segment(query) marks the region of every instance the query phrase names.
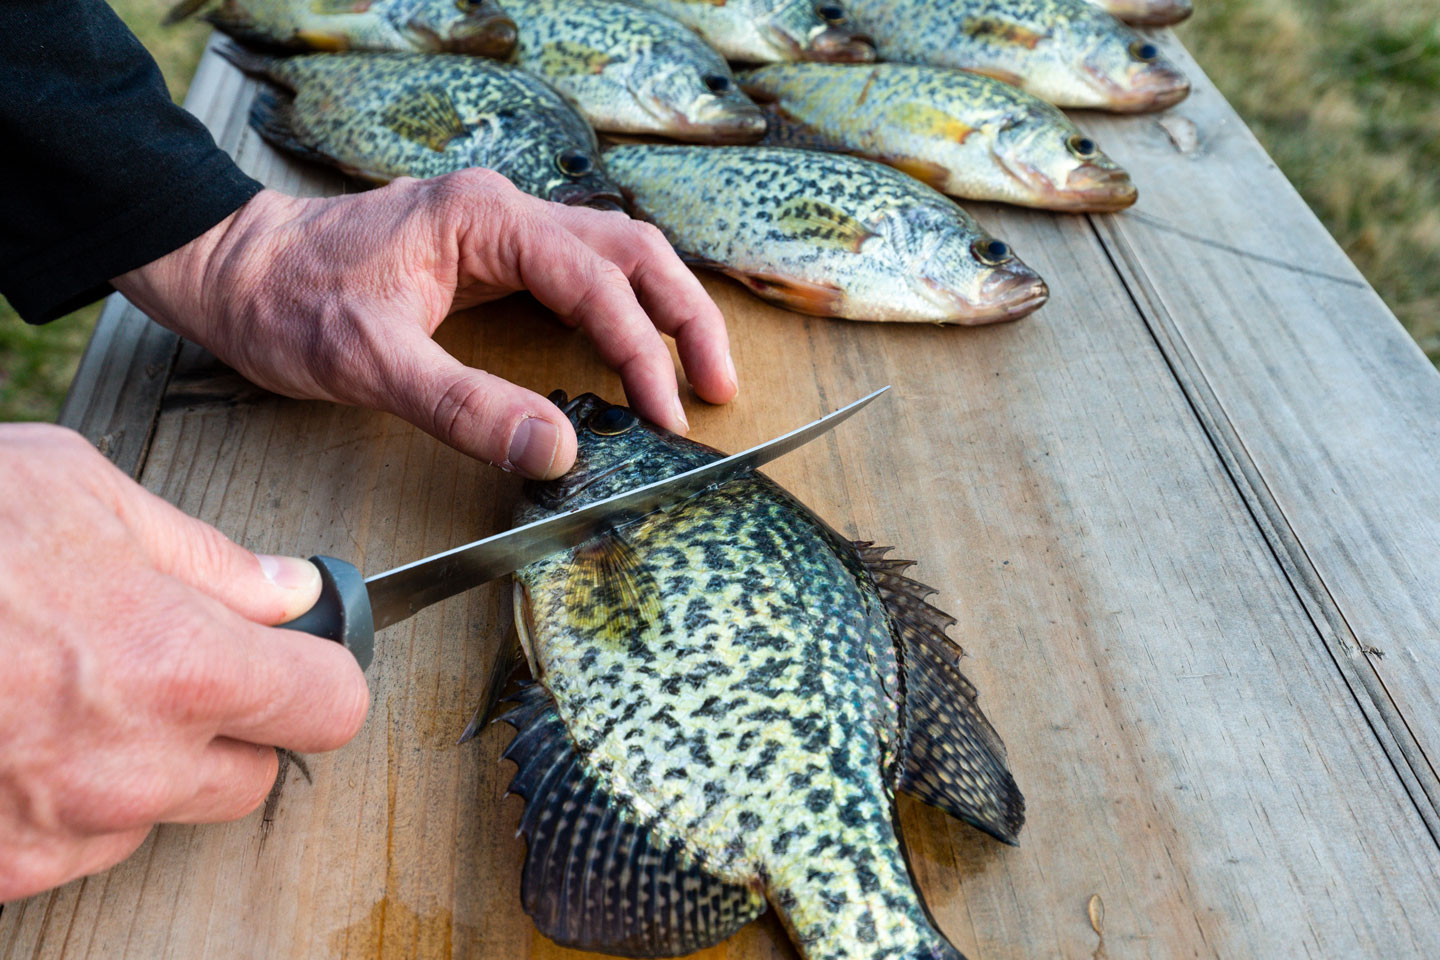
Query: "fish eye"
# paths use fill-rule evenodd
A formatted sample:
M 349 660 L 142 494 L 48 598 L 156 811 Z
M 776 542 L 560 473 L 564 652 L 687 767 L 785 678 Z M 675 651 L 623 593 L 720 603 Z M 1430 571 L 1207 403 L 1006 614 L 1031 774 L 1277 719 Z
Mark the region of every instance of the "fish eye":
M 1155 44 L 1148 41 L 1137 40 L 1130 45 L 1129 50 L 1133 58 L 1142 62 L 1152 62 L 1159 58 L 1160 53 L 1159 49 Z
M 723 94 L 732 89 L 732 83 L 730 79 L 723 75 L 711 74 L 703 77 L 703 81 L 708 89 L 715 94 Z
M 592 433 L 602 436 L 613 436 L 625 433 L 638 423 L 638 419 L 635 414 L 626 407 L 618 406 L 611 406 L 594 414 L 587 423 L 587 427 Z
M 840 4 L 832 2 L 824 2 L 817 5 L 815 9 L 818 16 L 828 24 L 835 26 L 842 25 L 847 22 L 847 16 L 845 10 Z
M 987 265 L 995 266 L 1013 260 L 1014 256 L 1009 247 L 1005 242 L 995 238 L 981 238 L 972 243 L 971 248 L 972 252 L 978 260 Z
M 455 0 L 455 6 L 461 11 L 467 13 L 472 12 L 480 7 L 483 0 Z
M 567 149 L 560 152 L 556 155 L 555 162 L 558 169 L 567 177 L 578 178 L 590 173 L 593 168 L 593 162 L 587 154 L 577 149 Z
M 1074 134 L 1067 139 L 1066 146 L 1073 155 L 1081 159 L 1088 159 L 1098 155 L 1098 146 L 1093 140 L 1081 134 Z

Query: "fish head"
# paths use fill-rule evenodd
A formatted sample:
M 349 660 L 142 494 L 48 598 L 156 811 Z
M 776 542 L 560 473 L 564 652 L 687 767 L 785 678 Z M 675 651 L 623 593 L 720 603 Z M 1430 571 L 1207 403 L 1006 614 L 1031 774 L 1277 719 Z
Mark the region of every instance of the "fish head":
M 603 167 L 594 133 L 569 105 L 547 89 L 524 109 L 514 105 L 502 106 L 482 118 L 472 140 L 472 164 L 500 172 L 522 191 L 557 203 L 613 209 L 624 209 L 622 194 Z
M 718 56 L 701 58 L 692 56 L 653 56 L 645 59 L 644 68 L 632 74 L 629 85 L 635 100 L 667 136 L 677 139 L 717 144 L 749 143 L 759 139 L 766 131 L 766 121 L 758 106 L 742 91 L 724 60 Z
M 1122 112 L 1143 112 L 1163 109 L 1185 99 L 1191 87 L 1184 74 L 1163 56 L 1158 45 L 1112 20 L 1109 24 L 1111 29 L 1098 30 L 1080 65 L 1080 75 L 1101 96 L 1109 109 Z
M 613 404 L 590 392 L 571 398 L 562 390 L 555 390 L 548 398 L 568 416 L 577 436 L 576 461 L 569 471 L 557 479 L 527 482 L 516 520 L 521 523 L 568 511 L 708 463 L 721 456 L 717 451 L 679 436 L 641 418 L 626 406 Z
M 757 19 L 756 28 L 775 50 L 775 59 L 783 61 L 798 60 L 841 62 L 870 62 L 876 58 L 873 40 L 856 31 L 841 0 L 770 0 L 767 10 Z
M 991 236 L 956 205 L 939 196 L 934 204 L 918 204 L 896 211 L 872 226 L 910 284 L 909 299 L 920 306 L 911 313 L 915 318 L 975 324 L 1017 319 L 1039 308 L 1048 298 L 1048 287 L 1036 273 L 1017 258 L 1007 243 Z
M 991 145 L 991 153 L 996 163 L 1029 194 L 1030 201 L 1047 209 L 1110 212 L 1130 206 L 1137 198 L 1137 190 L 1128 173 L 1102 151 L 1094 139 L 1084 134 L 1057 110 L 1037 108 L 1011 117 L 996 130 Z
M 516 45 L 518 34 L 514 20 L 493 0 L 403 0 L 386 9 L 396 29 L 412 38 L 418 48 L 432 52 L 465 54 L 500 59 L 508 57 Z

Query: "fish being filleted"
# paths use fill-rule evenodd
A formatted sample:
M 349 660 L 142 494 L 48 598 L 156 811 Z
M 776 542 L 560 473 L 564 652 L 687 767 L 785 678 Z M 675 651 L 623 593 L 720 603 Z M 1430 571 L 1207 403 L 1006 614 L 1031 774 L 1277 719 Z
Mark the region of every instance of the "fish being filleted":
M 1134 203 L 1137 191 L 1128 174 L 1057 108 L 1013 86 L 988 77 L 949 68 L 889 63 L 862 65 L 795 63 L 764 66 L 739 75 L 740 83 L 769 115 L 769 131 L 764 143 L 841 151 L 889 164 L 949 195 L 1066 211 L 1115 211 Z
M 1043 281 L 947 196 L 888 166 L 841 154 L 775 147 L 695 147 L 622 144 L 606 152 L 606 166 L 638 216 L 657 225 L 686 262 L 724 272 L 764 298 L 803 313 L 866 320 L 974 324 L 1015 319 L 1037 309 L 1049 295 Z
M 1087 0 L 1113 16 L 1127 23 L 1140 26 L 1166 26 L 1178 23 L 1189 17 L 1193 11 L 1192 0 Z
M 963 960 L 928 915 L 896 834 L 895 791 L 904 791 L 1011 844 L 1022 827 L 1025 803 L 1006 765 L 1004 745 L 978 706 L 976 690 L 959 671 L 960 648 L 944 631 L 956 621 L 925 601 L 934 591 L 902 575 L 909 562 L 884 559 L 887 549 L 848 541 L 773 481 L 755 472 L 523 568 L 515 576 L 516 622 L 535 683 L 522 688 L 505 720 L 518 731 L 504 754 L 518 766 L 509 789 L 527 800 L 520 826 L 527 839 L 521 901 L 541 932 L 563 945 L 636 957 L 676 956 L 716 944 L 774 905 L 806 960 Z M 560 391 L 551 395 L 573 422 L 579 439 L 576 466 L 559 480 L 529 485 L 516 521 L 531 521 L 710 462 L 722 454 L 654 427 L 589 393 L 569 401 Z
M 344 51 L 443 52 L 501 58 L 508 56 L 516 41 L 516 26 L 496 0 L 224 0 L 203 17 L 222 31 L 246 43 L 295 51 Z M 176 23 L 212 5 L 213 0 L 183 0 L 168 13 L 165 23 Z
M 570 103 L 539 79 L 517 67 L 474 57 L 451 55 L 348 53 L 275 58 L 257 56 L 232 47 L 221 52 L 241 69 L 272 81 L 279 89 L 263 89 L 252 106 L 250 122 L 272 145 L 372 182 L 383 183 L 401 176 L 429 178 L 471 167 L 486 167 L 503 175 L 523 191 L 556 202 L 620 208 L 619 190 L 603 171 L 594 132 Z
M 748 62 L 770 62 L 800 60 L 857 62 L 875 60 L 875 50 L 869 38 L 857 32 L 841 0 L 720 0 L 634 0 L 639 3 L 665 13 L 694 30 L 712 47 L 729 60 Z
M 571 100 L 598 131 L 659 135 L 681 140 L 709 143 L 751 142 L 763 135 L 766 123 L 758 108 L 740 90 L 725 60 L 685 26 L 660 12 L 622 0 L 507 0 L 507 8 L 518 24 L 520 38 L 513 62 L 542 77 Z
M 849 0 L 853 14 L 875 41 L 880 59 L 965 69 L 1009 82 L 1057 106 L 1135 112 L 1163 109 L 1181 100 L 1189 93 L 1189 82 L 1179 70 L 1163 57 L 1159 47 L 1086 0 L 910 0 Z

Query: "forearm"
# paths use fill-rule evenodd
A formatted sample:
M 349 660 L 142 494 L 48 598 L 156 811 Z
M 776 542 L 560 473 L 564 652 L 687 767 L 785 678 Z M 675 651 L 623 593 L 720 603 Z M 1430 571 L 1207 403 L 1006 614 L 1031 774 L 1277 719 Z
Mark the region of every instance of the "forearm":
M 171 252 L 213 227 L 252 197 L 260 185 L 240 172 L 197 120 L 171 102 L 155 62 L 102 0 L 6 0 L 0 7 L 0 138 L 7 146 L 0 158 L 0 290 L 29 322 L 45 322 L 108 292 L 110 279 Z

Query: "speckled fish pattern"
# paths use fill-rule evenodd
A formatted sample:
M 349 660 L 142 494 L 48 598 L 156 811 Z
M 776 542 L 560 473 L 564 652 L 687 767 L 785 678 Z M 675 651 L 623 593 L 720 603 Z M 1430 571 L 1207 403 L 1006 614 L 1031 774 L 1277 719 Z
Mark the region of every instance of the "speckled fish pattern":
M 568 102 L 536 77 L 513 66 L 461 55 L 378 54 L 354 53 L 261 59 L 232 49 L 225 54 L 245 69 L 271 79 L 281 89 L 264 92 L 252 109 L 251 122 L 270 142 L 309 158 L 327 162 L 366 180 L 383 183 L 400 176 L 428 178 L 471 167 L 487 167 L 509 178 L 520 190 L 554 201 L 577 203 L 607 198 L 618 203 L 618 190 L 603 172 L 593 131 Z
M 563 944 L 636 956 L 675 955 L 716 943 L 774 903 L 806 960 L 957 960 L 961 955 L 934 926 L 913 883 L 893 824 L 896 785 L 1012 843 L 1023 819 L 1023 801 L 1005 766 L 1003 747 L 958 668 L 959 650 L 943 633 L 952 620 L 922 601 L 929 590 L 899 575 L 908 563 L 883 560 L 884 551 L 845 540 L 781 487 L 755 473 L 518 571 L 516 620 L 538 684 L 525 690 L 508 720 L 518 731 L 506 754 L 519 766 L 511 789 L 527 798 L 522 824 L 529 845 L 521 896 L 542 932 Z M 577 466 L 559 481 L 533 486 L 516 522 L 525 522 L 711 461 L 720 453 L 667 433 L 588 393 L 572 401 L 554 394 L 578 430 Z
M 1182 73 L 1163 57 L 1157 45 L 1141 38 L 1130 28 L 1085 0 L 848 0 L 853 16 L 874 40 L 880 59 L 972 70 L 1011 83 L 1057 106 L 1133 112 L 1161 109 L 1183 99 L 1190 88 Z
M 772 62 L 798 60 L 868 61 L 875 59 L 874 49 L 868 40 L 857 37 L 843 3 L 839 0 L 818 4 L 812 0 L 672 0 L 634 0 L 672 17 L 698 33 L 708 44 L 729 60 L 745 62 Z M 822 6 L 832 15 L 828 19 L 819 13 Z
M 681 23 L 659 12 L 621 0 L 507 0 L 507 9 L 517 22 L 520 37 L 513 62 L 543 78 L 572 101 L 598 131 L 657 135 L 694 142 L 729 143 L 752 141 L 764 134 L 766 124 L 757 107 L 740 90 L 726 61 Z
M 515 44 L 515 26 L 496 0 L 224 0 L 203 16 L 226 34 L 249 44 L 298 51 L 450 52 L 495 57 L 507 56 Z M 167 22 L 175 22 L 210 6 L 210 0 L 184 0 L 167 15 Z
M 686 260 L 726 272 L 762 297 L 803 313 L 852 319 L 946 323 L 979 323 L 1016 318 L 1038 307 L 1047 296 L 1043 282 L 950 199 L 899 171 L 870 161 L 839 154 L 773 147 L 695 147 L 624 145 L 606 152 L 607 167 L 639 215 L 657 225 Z M 984 263 L 979 252 L 993 247 L 1005 257 Z
M 766 143 L 843 151 L 889 164 L 952 196 L 1058 210 L 1099 211 L 1119 209 L 1133 202 L 1137 193 L 1128 175 L 1060 110 L 1014 86 L 976 74 L 948 68 L 888 63 L 865 65 L 796 63 L 771 65 L 742 73 L 741 83 L 764 107 L 772 121 Z

